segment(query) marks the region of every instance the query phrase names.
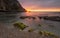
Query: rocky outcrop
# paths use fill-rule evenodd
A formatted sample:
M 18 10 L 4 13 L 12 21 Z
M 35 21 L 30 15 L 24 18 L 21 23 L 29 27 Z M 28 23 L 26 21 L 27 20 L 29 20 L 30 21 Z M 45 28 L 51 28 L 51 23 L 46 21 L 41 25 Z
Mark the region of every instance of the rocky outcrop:
M 0 11 L 23 11 L 21 12 L 26 11 L 20 4 L 17 0 L 0 0 Z
M 57 21 L 60 22 L 60 16 L 37 16 L 41 19 L 49 20 L 53 21 Z

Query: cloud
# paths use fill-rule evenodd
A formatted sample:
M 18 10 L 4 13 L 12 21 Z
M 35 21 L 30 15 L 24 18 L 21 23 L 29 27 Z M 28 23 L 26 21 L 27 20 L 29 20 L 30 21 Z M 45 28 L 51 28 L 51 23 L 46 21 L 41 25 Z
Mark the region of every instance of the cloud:
M 33 7 L 34 5 L 34 8 L 42 7 L 45 8 L 51 8 L 49 7 L 53 8 L 51 7 L 60 8 L 60 0 L 17 0 L 23 5 L 21 6 L 27 7 L 28 6 Z

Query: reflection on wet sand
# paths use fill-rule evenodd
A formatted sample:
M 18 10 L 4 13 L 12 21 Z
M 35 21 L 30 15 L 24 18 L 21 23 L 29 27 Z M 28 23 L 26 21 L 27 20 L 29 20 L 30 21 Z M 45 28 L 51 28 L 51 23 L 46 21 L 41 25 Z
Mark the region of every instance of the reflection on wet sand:
M 12 13 L 11 15 L 8 11 L 7 13 L 9 14 L 7 14 L 4 12 L 1 13 L 0 11 L 0 22 L 8 22 L 15 19 L 17 15 L 17 14 Z

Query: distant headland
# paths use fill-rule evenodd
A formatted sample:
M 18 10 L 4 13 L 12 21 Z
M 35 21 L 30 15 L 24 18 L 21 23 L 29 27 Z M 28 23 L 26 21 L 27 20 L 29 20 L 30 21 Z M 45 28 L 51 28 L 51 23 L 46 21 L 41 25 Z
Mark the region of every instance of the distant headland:
M 4 12 L 8 11 L 8 12 L 10 11 L 15 12 L 13 11 L 18 12 L 25 12 L 26 11 L 20 4 L 17 0 L 0 0 L 0 12 Z

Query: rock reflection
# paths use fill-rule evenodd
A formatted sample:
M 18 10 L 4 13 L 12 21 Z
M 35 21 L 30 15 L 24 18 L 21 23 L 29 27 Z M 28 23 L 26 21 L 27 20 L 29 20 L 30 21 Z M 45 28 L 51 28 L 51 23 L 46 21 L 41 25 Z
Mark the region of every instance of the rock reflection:
M 17 15 L 16 13 L 18 12 L 12 13 L 14 12 L 0 12 L 0 22 L 10 22 L 15 19 L 16 19 Z M 6 13 L 7 13 L 7 14 L 6 15 Z

